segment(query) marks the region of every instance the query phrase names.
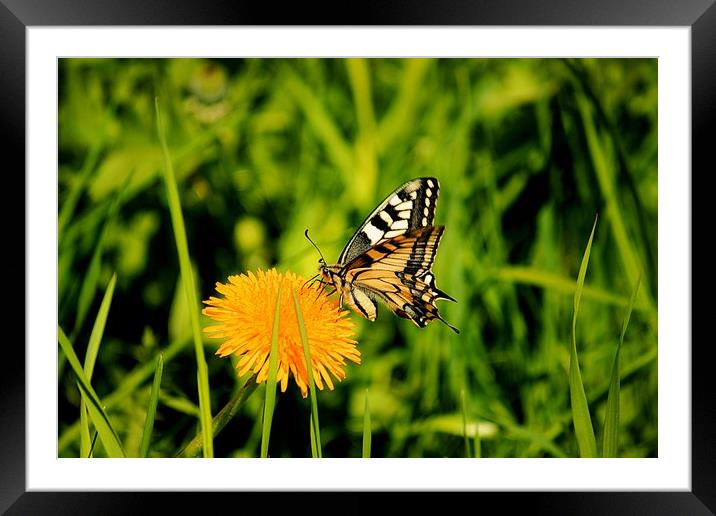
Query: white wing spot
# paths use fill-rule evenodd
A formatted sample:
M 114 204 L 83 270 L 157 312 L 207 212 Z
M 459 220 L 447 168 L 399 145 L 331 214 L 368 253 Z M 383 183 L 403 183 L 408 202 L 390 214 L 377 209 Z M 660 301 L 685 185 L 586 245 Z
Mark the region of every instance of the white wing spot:
M 428 188 L 427 190 L 426 188 L 426 195 L 427 197 L 431 197 L 432 195 L 432 190 Z
M 401 200 L 399 196 L 398 195 L 394 195 L 389 201 L 390 205 L 395 206 L 401 203 Z
M 406 229 L 408 229 L 408 220 L 401 220 L 394 222 L 391 226 L 391 230 Z
M 430 188 L 433 188 L 435 186 L 433 181 L 429 179 L 428 178 L 427 183 Z
M 364 226 L 363 232 L 367 237 L 372 245 L 378 242 L 383 236 L 383 232 L 374 226 L 370 222 Z
M 390 216 L 386 211 L 381 211 L 379 215 L 380 215 L 381 219 L 387 223 L 388 225 L 392 224 L 393 220 Z
M 400 211 L 413 209 L 412 208 L 413 204 L 412 201 L 406 201 L 399 204 L 395 205 L 396 210 Z M 391 202 L 392 204 L 392 199 Z
M 426 206 L 430 206 L 430 199 L 428 198 L 425 199 L 425 204 Z
M 427 217 L 429 214 L 429 210 L 426 206 L 424 209 L 424 215 Z
M 426 217 L 423 217 L 422 221 L 422 225 L 426 227 L 428 222 Z
M 398 213 L 398 217 L 402 218 L 403 219 L 409 219 L 411 215 L 411 212 L 408 210 L 404 211 L 402 211 Z
M 429 285 L 430 285 L 433 279 L 433 276 L 430 274 L 426 274 L 423 278 L 425 283 Z
M 410 196 L 411 199 L 416 199 L 417 197 L 417 191 L 412 191 L 414 192 L 411 192 L 409 196 Z
M 405 231 L 403 230 L 392 230 L 385 233 L 384 237 L 389 239 L 390 238 L 404 234 Z

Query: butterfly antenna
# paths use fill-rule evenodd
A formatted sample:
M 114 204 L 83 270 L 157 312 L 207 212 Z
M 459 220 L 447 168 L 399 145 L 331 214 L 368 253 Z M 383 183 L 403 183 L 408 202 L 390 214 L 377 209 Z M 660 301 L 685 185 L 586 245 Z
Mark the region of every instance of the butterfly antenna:
M 324 258 L 320 250 L 313 240 L 309 237 L 308 233 L 308 229 L 307 228 L 304 232 L 305 236 L 318 252 L 320 256 L 320 258 L 319 262 L 325 265 L 326 263 Z

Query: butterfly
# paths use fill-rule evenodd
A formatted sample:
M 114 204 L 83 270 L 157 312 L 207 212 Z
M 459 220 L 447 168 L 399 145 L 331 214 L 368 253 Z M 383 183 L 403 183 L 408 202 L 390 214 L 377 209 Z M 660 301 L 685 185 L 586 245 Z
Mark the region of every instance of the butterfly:
M 435 301 L 439 299 L 456 300 L 436 287 L 434 274 L 431 270 L 445 227 L 433 225 L 439 190 L 439 181 L 432 176 L 408 181 L 388 195 L 365 220 L 347 243 L 335 264 L 329 266 L 321 256 L 319 271 L 324 285 L 334 287 L 331 293 L 340 292 L 339 305 L 347 304 L 350 308 L 370 321 L 375 321 L 377 313 L 376 301 L 382 302 L 396 315 L 410 320 L 419 327 L 425 327 L 431 320 L 438 319 L 459 334 L 458 329 L 448 323 L 440 316 Z

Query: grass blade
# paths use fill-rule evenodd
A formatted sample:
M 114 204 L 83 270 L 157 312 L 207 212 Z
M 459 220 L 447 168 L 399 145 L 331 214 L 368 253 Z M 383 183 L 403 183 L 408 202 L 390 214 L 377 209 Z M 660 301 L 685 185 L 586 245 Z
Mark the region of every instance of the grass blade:
M 87 379 L 91 382 L 93 371 L 104 331 L 116 283 L 116 272 L 110 280 L 94 323 L 85 357 L 84 370 Z M 91 448 L 89 425 L 87 417 L 85 402 L 83 398 L 80 403 L 80 422 L 81 426 L 80 441 L 80 457 L 89 457 Z
M 106 413 L 102 407 L 98 397 L 87 378 L 74 351 L 73 347 L 63 330 L 58 325 L 58 340 L 78 381 L 81 393 L 87 404 L 88 413 L 95 427 L 109 457 L 116 458 L 126 457 L 118 437 L 112 426 Z
M 626 274 L 630 282 L 635 282 L 638 275 L 639 267 L 638 253 L 634 247 L 634 241 L 630 237 L 617 193 L 618 191 L 613 173 L 613 168 L 592 115 L 592 108 L 586 96 L 578 95 L 577 100 L 577 106 L 583 122 L 584 135 L 591 157 L 596 178 L 606 204 L 606 210 L 610 215 L 607 220 L 611 228 L 611 232 L 622 260 Z M 654 305 L 651 296 L 651 289 L 646 281 L 642 293 L 650 308 Z
M 475 427 L 475 433 L 473 441 L 474 449 L 474 458 L 481 458 L 482 455 L 481 450 L 480 424 L 477 420 Z
M 572 334 L 569 367 L 569 381 L 572 412 L 572 417 L 581 457 L 597 457 L 596 441 L 580 371 L 576 346 L 576 324 L 582 292 L 592 246 L 593 238 L 597 222 L 596 216 L 594 223 L 580 266 L 574 298 L 574 309 L 572 323 Z
M 154 378 L 150 394 L 149 401 L 141 445 L 139 453 L 139 458 L 146 458 L 148 454 L 158 401 L 161 382 L 163 372 L 164 362 L 163 354 L 160 353 L 157 358 Z
M 617 457 L 618 436 L 620 412 L 620 352 L 621 348 L 640 284 L 641 280 L 641 274 L 640 274 L 634 287 L 628 308 L 624 319 L 620 338 L 618 343 L 612 368 L 606 411 L 604 427 L 603 444 L 603 457 Z
M 272 336 L 272 343 L 269 358 L 269 369 L 266 387 L 263 421 L 261 447 L 261 458 L 267 458 L 269 441 L 276 396 L 276 381 L 278 366 L 278 348 L 279 326 L 279 312 L 281 296 L 280 285 L 277 291 Z
M 371 440 L 372 436 L 371 431 L 371 420 L 369 402 L 368 389 L 366 389 L 365 394 L 364 414 L 363 425 L 363 437 L 362 454 L 362 458 L 370 458 L 371 454 Z
M 90 336 L 85 358 L 84 370 L 88 380 L 91 380 L 98 353 L 112 300 L 117 278 L 116 273 L 114 273 L 111 278 L 101 304 Z
M 135 367 L 129 374 L 128 373 L 114 391 L 102 400 L 103 406 L 110 408 L 131 394 L 147 379 L 153 374 L 155 361 L 147 361 Z M 62 453 L 70 444 L 76 440 L 80 430 L 79 419 L 60 434 L 58 441 L 58 450 Z M 168 362 L 187 346 L 188 340 L 174 342 L 163 351 L 164 357 L 164 361 Z M 66 361 L 66 356 L 62 353 L 60 356 Z
M 312 458 L 318 458 L 319 456 L 317 447 L 316 442 L 316 436 L 314 424 L 312 415 L 309 419 L 309 430 Z
M 213 437 L 216 437 L 219 433 L 236 414 L 250 396 L 257 388 L 259 384 L 255 381 L 256 377 L 254 374 L 248 381 L 243 384 L 236 395 L 221 410 L 214 418 L 212 422 Z M 195 457 L 201 453 L 203 438 L 200 432 L 192 440 L 182 451 L 178 453 L 175 457 Z
M 309 383 L 309 395 L 311 403 L 311 416 L 313 424 L 314 436 L 316 454 L 314 457 L 322 458 L 322 451 L 318 413 L 317 406 L 316 391 L 311 358 L 307 335 L 301 310 L 295 290 L 292 290 L 293 297 L 298 323 L 303 345 Z
M 466 400 L 465 389 L 461 389 L 461 402 L 462 416 L 463 432 L 465 451 L 465 457 L 471 457 L 469 442 L 467 432 L 467 423 L 466 404 Z
M 201 426 L 204 439 L 203 447 L 204 457 L 208 458 L 213 457 L 213 445 L 211 427 L 212 422 L 207 362 L 205 358 L 199 322 L 198 296 L 194 280 L 188 248 L 187 238 L 177 185 L 167 144 L 159 104 L 158 96 L 155 100 L 155 108 L 157 123 L 157 129 L 163 156 L 164 164 L 162 169 L 167 192 L 167 196 L 179 261 L 181 277 L 190 314 L 197 366 L 197 379 Z

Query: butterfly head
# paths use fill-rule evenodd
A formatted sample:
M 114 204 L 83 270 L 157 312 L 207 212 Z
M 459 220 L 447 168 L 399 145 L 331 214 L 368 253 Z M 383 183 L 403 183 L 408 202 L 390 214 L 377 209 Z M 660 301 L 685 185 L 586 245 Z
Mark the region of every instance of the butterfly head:
M 323 256 L 320 250 L 316 244 L 311 239 L 308 234 L 308 229 L 305 229 L 305 236 L 318 252 L 320 257 L 318 261 L 319 265 L 318 270 L 321 277 L 324 282 L 330 284 L 334 284 L 334 275 L 338 273 L 341 267 L 332 265 L 328 265 Z

